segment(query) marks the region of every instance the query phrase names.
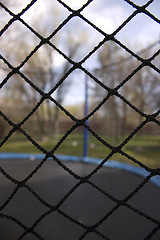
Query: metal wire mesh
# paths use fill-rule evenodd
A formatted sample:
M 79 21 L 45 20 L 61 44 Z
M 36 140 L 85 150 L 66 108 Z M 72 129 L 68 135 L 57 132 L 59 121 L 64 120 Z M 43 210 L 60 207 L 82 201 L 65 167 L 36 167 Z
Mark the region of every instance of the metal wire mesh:
M 11 11 L 0 1 L 0 5 L 11 17 L 8 23 L 1 29 L 0 34 L 2 36 L 6 30 L 10 28 L 15 21 L 19 21 L 21 23 L 40 39 L 40 41 L 19 66 L 14 67 L 9 63 L 7 59 L 0 55 L 0 59 L 6 64 L 10 71 L 0 84 L 0 89 L 4 86 L 14 74 L 18 74 L 36 91 L 41 95 L 41 99 L 28 115 L 20 122 L 16 124 L 12 121 L 1 111 L 0 112 L 1 117 L 11 126 L 11 129 L 5 138 L 1 141 L 0 146 L 1 147 L 5 144 L 16 131 L 20 132 L 37 148 L 46 156 L 44 158 L 24 180 L 20 181 L 12 177 L 1 167 L 0 168 L 1 173 L 10 181 L 15 185 L 14 191 L 10 195 L 4 202 L 0 209 L 1 210 L 0 217 L 15 222 L 23 231 L 23 232 L 18 239 L 23 239 L 28 233 L 38 239 L 43 239 L 35 229 L 38 224 L 52 212 L 56 212 L 66 218 L 66 221 L 72 222 L 83 229 L 83 233 L 78 239 L 83 239 L 91 232 L 95 233 L 99 239 L 110 239 L 99 231 L 98 227 L 110 217 L 116 210 L 122 206 L 124 206 L 139 215 L 154 223 L 154 227 L 145 239 L 151 239 L 160 229 L 160 221 L 133 207 L 133 206 L 127 202 L 144 187 L 153 176 L 160 175 L 160 168 L 152 169 L 128 154 L 123 149 L 134 136 L 148 123 L 153 122 L 159 127 L 160 123 L 157 117 L 160 113 L 160 110 L 150 115 L 145 113 L 140 110 L 119 93 L 119 90 L 139 71 L 144 67 L 147 66 L 151 68 L 158 73 L 160 73 L 160 69 L 151 62 L 159 55 L 160 50 L 156 51 L 150 58 L 146 59 L 142 58 L 118 40 L 116 38 L 116 34 L 138 15 L 138 14 L 143 13 L 149 18 L 153 19 L 155 22 L 160 23 L 160 20 L 147 10 L 147 8 L 154 0 L 148 1 L 145 5 L 141 6 L 137 5 L 129 0 L 124 1 L 134 8 L 134 12 L 111 34 L 107 34 L 83 16 L 82 11 L 93 1 L 90 0 L 79 9 L 75 11 L 62 1 L 61 0 L 57 0 L 57 2 L 67 9 L 70 14 L 56 29 L 51 35 L 46 38 L 42 36 L 24 21 L 21 17 L 28 9 L 32 7 L 37 0 L 32 0 L 22 11 L 17 14 L 15 14 Z M 141 124 L 133 130 L 123 142 L 115 147 L 111 145 L 100 137 L 91 127 L 85 124 L 86 120 L 90 119 L 111 96 L 115 96 L 119 98 L 140 115 L 144 118 Z M 89 174 L 84 177 L 79 176 L 69 168 L 54 155 L 56 151 L 59 147 L 73 131 L 80 126 L 83 126 L 101 143 L 111 150 L 110 154 Z M 106 90 L 106 97 L 100 102 L 96 108 L 89 113 L 87 117 L 80 119 L 78 119 L 69 112 L 51 96 L 55 91 L 75 69 L 79 69 L 91 78 L 95 82 Z M 103 166 L 115 153 L 121 154 L 130 160 L 148 171 L 149 175 L 131 192 L 122 200 L 117 199 L 96 185 L 91 181 L 91 177 L 97 173 Z M 110 88 L 104 84 L 96 77 L 84 67 L 81 65 L 89 58 L 105 43 L 110 41 L 113 42 L 130 54 L 131 56 L 140 61 L 140 64 L 133 70 L 131 74 L 124 79 L 119 85 L 114 88 Z M 23 129 L 23 125 L 29 120 L 45 100 L 49 100 L 58 106 L 74 123 L 74 124 L 57 143 L 57 144 L 51 151 L 47 151 L 38 143 Z M 60 80 L 53 89 L 51 89 L 47 94 L 40 89 L 21 71 L 22 68 L 27 62 L 44 44 L 47 44 L 64 57 L 72 66 L 69 70 Z M 88 226 L 70 216 L 60 209 L 61 205 L 71 196 L 74 191 L 80 187 L 83 183 L 87 183 L 95 189 L 103 194 L 107 198 L 111 199 L 116 205 L 108 212 L 104 213 L 104 216 L 95 224 L 91 226 Z M 53 44 L 50 40 L 74 17 L 78 17 L 97 31 L 103 36 L 103 40 L 79 62 L 75 62 Z M 39 169 L 43 167 L 43 165 L 49 158 L 51 158 L 78 181 L 56 205 L 51 205 L 39 196 L 28 184 L 28 182 Z M 21 188 L 25 188 L 27 190 L 41 203 L 49 209 L 39 217 L 31 227 L 26 226 L 24 223 L 9 215 L 4 214 L 3 211 L 5 208 L 12 200 Z

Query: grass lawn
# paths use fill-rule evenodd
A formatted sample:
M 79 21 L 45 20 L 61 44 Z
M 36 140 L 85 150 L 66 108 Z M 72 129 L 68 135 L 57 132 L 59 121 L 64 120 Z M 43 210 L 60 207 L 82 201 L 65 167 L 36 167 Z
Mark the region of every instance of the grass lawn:
M 135 158 L 139 161 L 150 167 L 155 168 L 160 168 L 160 136 L 136 136 L 129 141 L 123 148 L 122 150 L 126 153 Z M 8 152 L 31 153 L 42 153 L 35 146 L 22 135 L 14 135 L 4 144 L 0 150 L 0 152 L 5 152 L 10 153 Z M 83 135 L 79 134 L 73 134 L 68 136 L 55 152 L 55 154 L 71 155 L 82 156 L 83 154 Z M 93 136 L 89 136 L 88 152 L 88 156 L 98 158 L 104 159 L 112 151 L 107 147 L 105 146 L 95 138 Z M 40 146 L 47 150 L 52 150 L 56 146 L 58 141 L 60 140 L 62 136 L 58 138 L 46 138 L 42 140 L 36 140 Z M 117 146 L 123 142 L 125 138 L 124 139 L 120 138 L 116 142 L 114 138 L 102 136 L 100 137 L 113 146 Z M 128 163 L 133 164 L 133 162 L 120 154 L 114 154 L 111 159 Z

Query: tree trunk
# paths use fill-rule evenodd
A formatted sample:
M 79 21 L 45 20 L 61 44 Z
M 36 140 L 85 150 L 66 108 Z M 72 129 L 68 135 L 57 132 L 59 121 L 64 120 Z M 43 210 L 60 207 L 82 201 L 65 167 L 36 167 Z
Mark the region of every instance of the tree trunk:
M 39 132 L 40 136 L 44 136 L 45 134 L 45 127 L 44 122 L 41 118 L 39 113 L 38 110 L 36 112 L 37 122 L 39 130 Z
M 53 126 L 53 132 L 56 137 L 59 133 L 59 108 L 56 104 L 54 117 Z
M 121 127 L 121 133 L 122 137 L 124 137 L 126 133 L 126 129 L 127 125 L 126 122 L 127 124 L 127 105 L 124 101 L 123 103 L 122 108 L 122 112 Z

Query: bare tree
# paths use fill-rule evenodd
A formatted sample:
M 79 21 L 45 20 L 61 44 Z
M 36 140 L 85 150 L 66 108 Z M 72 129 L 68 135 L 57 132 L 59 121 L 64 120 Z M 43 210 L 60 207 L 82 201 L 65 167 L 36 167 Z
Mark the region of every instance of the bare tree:
M 150 67 L 144 67 L 135 74 L 119 89 L 119 93 L 125 97 L 129 101 L 138 109 L 144 113 L 151 114 L 158 110 L 160 105 L 159 94 L 160 84 L 158 78 L 158 73 Z M 122 81 L 128 76 L 138 67 L 140 63 L 134 58 L 128 57 L 113 43 L 111 42 L 104 45 L 100 51 L 98 52 L 99 68 L 95 69 L 95 73 L 100 80 L 104 84 L 111 89 L 115 88 Z M 143 119 L 142 115 L 136 112 L 123 101 L 119 101 L 121 100 L 115 96 L 111 96 L 106 102 L 103 106 L 104 121 L 108 124 L 108 133 L 116 137 L 116 139 L 118 134 L 125 135 L 127 132 L 127 125 L 130 124 L 134 125 L 141 123 Z M 107 90 L 100 87 L 95 86 L 94 93 L 96 97 L 97 102 L 101 101 L 107 94 Z M 156 45 L 156 43 L 151 45 L 153 45 L 154 49 L 147 48 L 142 50 L 139 54 L 145 59 L 147 59 L 153 55 Z M 155 61 L 155 65 L 158 60 L 158 57 Z
M 116 61 L 120 60 L 122 57 L 121 52 L 117 45 L 111 42 L 110 43 L 106 43 L 98 53 L 98 59 L 100 67 L 99 68 L 95 70 L 95 74 L 99 77 L 102 83 L 111 89 L 115 88 L 117 86 L 121 79 L 119 73 L 123 74 L 122 73 L 121 68 L 121 64 L 117 65 L 112 65 L 113 62 Z M 119 117 L 120 115 L 119 102 L 116 96 L 112 95 L 106 102 L 103 106 L 104 118 L 104 122 L 106 122 L 108 126 L 108 134 L 113 136 L 117 139 L 118 138 L 119 128 Z M 99 87 L 97 89 L 95 86 L 95 95 L 97 96 L 97 100 L 98 102 L 107 96 L 108 92 L 104 89 Z
M 58 68 L 56 67 L 57 57 L 57 53 L 52 47 L 47 44 L 43 44 L 25 64 L 21 69 L 21 72 L 35 85 L 44 93 L 49 93 L 63 77 L 71 67 L 71 64 L 65 58 L 61 61 Z M 12 40 L 8 48 L 6 46 L 4 53 L 5 56 L 9 62 L 11 61 L 16 66 L 20 64 L 30 53 L 38 43 L 37 37 L 29 32 L 23 25 L 14 25 L 14 32 L 9 32 Z M 10 93 L 12 93 L 12 99 L 19 99 L 19 101 L 23 106 L 23 112 L 26 113 L 30 111 L 39 101 L 42 95 L 39 93 L 23 79 L 17 74 L 12 77 L 13 80 L 4 88 L 9 92 L 8 97 L 10 97 Z M 40 135 L 44 135 L 57 134 L 59 127 L 59 107 L 49 100 L 45 100 L 34 114 L 36 119 Z M 42 37 L 48 37 L 58 25 L 58 19 L 61 14 L 52 2 L 50 0 L 50 6 L 47 10 L 48 15 L 44 20 L 40 22 L 36 20 L 31 23 L 31 24 Z M 55 36 L 52 42 L 56 43 L 66 40 L 65 48 L 67 53 L 66 53 L 69 58 L 73 59 L 78 52 L 80 44 L 78 41 L 71 37 L 70 32 L 64 32 L 59 37 Z M 62 104 L 72 81 L 63 81 L 52 95 L 59 104 Z M 39 18 L 43 19 L 44 12 L 43 11 L 39 13 Z M 23 33 L 23 37 L 19 38 L 19 33 Z M 8 69 L 4 69 L 7 74 Z M 51 30 L 51 22 L 53 26 Z M 68 44 L 68 40 L 71 42 Z

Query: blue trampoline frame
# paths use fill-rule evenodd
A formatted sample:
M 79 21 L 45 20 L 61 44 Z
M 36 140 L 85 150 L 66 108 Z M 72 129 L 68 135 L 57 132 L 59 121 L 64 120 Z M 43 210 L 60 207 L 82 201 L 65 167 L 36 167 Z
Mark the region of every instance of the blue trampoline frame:
M 126 171 L 140 176 L 146 178 L 149 174 L 150 173 L 146 170 L 142 168 L 125 163 L 120 162 L 113 160 L 109 160 L 103 165 L 106 167 L 108 167 Z M 45 155 L 43 154 L 38 154 L 20 153 L 0 153 L 0 160 L 15 159 L 23 159 L 36 160 L 40 160 L 44 159 Z M 97 165 L 104 159 L 100 159 L 88 157 L 82 157 L 66 155 L 56 155 L 57 158 L 61 161 L 81 162 L 91 164 Z M 154 176 L 149 180 L 157 186 L 160 187 L 160 176 Z

